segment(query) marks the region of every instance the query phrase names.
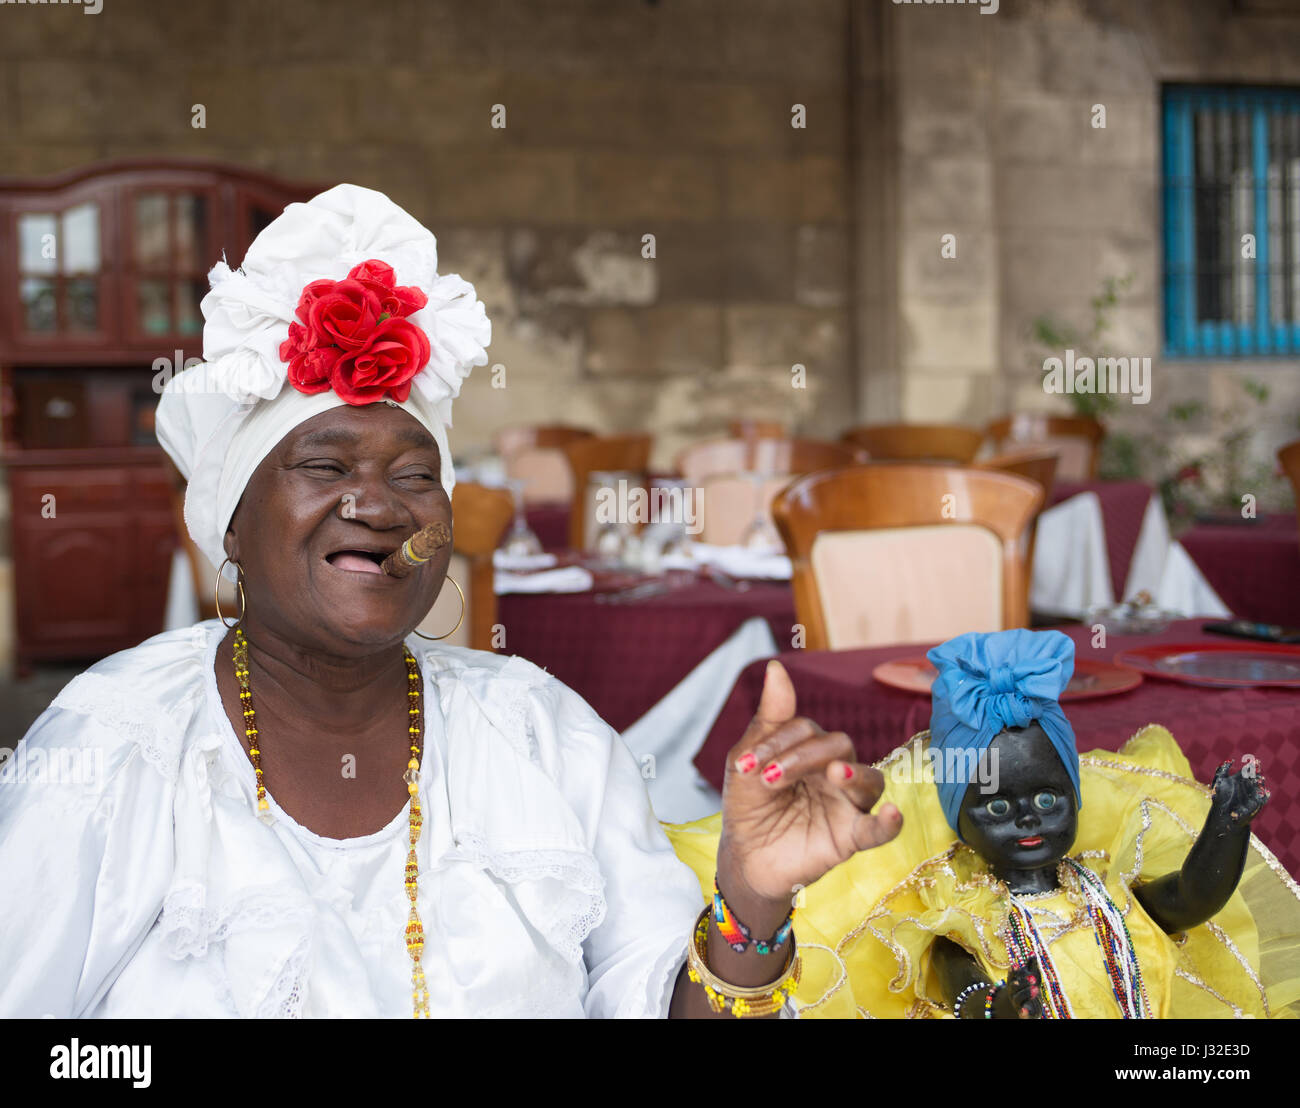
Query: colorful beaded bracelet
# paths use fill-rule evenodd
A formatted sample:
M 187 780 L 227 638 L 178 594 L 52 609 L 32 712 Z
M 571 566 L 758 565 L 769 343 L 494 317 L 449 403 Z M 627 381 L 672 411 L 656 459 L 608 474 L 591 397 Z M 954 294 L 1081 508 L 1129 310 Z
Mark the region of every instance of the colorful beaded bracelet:
M 992 1019 L 993 1015 L 992 1011 L 995 997 L 998 991 L 1005 985 L 1005 981 L 988 985 L 988 992 L 985 999 L 984 1008 L 984 1019 Z
M 794 908 L 790 911 L 785 920 L 769 940 L 753 940 L 749 929 L 734 916 L 722 896 L 715 876 L 713 903 L 713 918 L 720 934 L 736 953 L 744 953 L 752 941 L 758 954 L 765 955 L 779 949 L 789 937 L 793 928 Z
M 992 988 L 991 982 L 983 980 L 978 980 L 969 984 L 960 991 L 953 1005 L 954 1016 L 958 1019 L 962 1018 L 962 1007 L 967 998 L 977 991 Z
M 771 984 L 755 987 L 744 987 L 732 985 L 716 977 L 708 967 L 706 960 L 710 909 L 706 906 L 699 917 L 692 941 L 688 947 L 687 969 L 690 982 L 703 986 L 712 1012 L 719 1014 L 725 1011 L 738 1018 L 765 1017 L 779 1012 L 799 984 L 801 977 L 801 961 L 795 944 L 792 940 L 789 959 L 777 980 Z

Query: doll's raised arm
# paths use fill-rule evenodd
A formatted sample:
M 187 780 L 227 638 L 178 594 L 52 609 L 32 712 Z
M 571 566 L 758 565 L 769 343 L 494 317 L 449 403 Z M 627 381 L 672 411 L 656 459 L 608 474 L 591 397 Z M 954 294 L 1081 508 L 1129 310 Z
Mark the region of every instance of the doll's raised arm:
M 1140 904 L 1163 931 L 1172 934 L 1192 928 L 1213 917 L 1226 903 L 1240 882 L 1250 838 L 1249 825 L 1270 797 L 1261 775 L 1242 771 L 1229 773 L 1230 761 L 1218 767 L 1213 782 L 1213 800 L 1204 825 L 1180 870 L 1135 887 L 1133 891 Z

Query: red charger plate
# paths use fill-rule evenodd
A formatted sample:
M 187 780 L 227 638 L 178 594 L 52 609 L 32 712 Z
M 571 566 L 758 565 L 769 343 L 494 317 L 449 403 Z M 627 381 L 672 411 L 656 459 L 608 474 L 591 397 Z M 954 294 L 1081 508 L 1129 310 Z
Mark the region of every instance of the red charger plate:
M 1109 662 L 1085 660 L 1076 660 L 1072 679 L 1060 699 L 1064 701 L 1074 701 L 1113 695 L 1128 691 L 1139 686 L 1143 680 L 1142 674 L 1135 669 Z M 892 660 L 879 664 L 872 670 L 872 676 L 883 684 L 907 692 L 929 695 L 937 671 L 924 656 Z
M 1120 651 L 1114 660 L 1150 676 L 1199 686 L 1220 687 L 1247 687 L 1268 686 L 1300 689 L 1300 646 L 1257 642 L 1201 643 L 1161 644 Z

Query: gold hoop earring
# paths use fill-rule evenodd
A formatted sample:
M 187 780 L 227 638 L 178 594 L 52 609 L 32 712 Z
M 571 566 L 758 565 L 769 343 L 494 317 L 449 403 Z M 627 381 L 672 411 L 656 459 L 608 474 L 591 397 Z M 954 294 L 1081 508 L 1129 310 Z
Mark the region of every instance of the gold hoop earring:
M 217 617 L 228 630 L 237 627 L 242 623 L 246 610 L 246 599 L 243 585 L 244 571 L 238 562 L 232 563 L 238 572 L 236 581 L 240 606 L 239 615 L 234 625 L 227 623 L 221 611 L 219 597 L 219 587 L 225 565 L 232 561 L 228 556 L 219 568 L 214 586 L 214 604 L 217 613 Z
M 426 635 L 414 629 L 413 633 L 422 638 L 435 641 L 447 638 L 456 632 L 463 622 L 466 606 L 465 597 L 463 591 L 455 579 L 448 574 L 445 579 L 451 582 L 459 595 L 461 603 L 460 616 L 452 629 L 443 635 L 433 636 Z

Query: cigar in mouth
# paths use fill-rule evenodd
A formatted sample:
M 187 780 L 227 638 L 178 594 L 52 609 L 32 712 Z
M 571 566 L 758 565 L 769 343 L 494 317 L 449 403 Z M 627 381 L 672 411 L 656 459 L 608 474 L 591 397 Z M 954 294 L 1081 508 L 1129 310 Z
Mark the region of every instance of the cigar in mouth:
M 406 576 L 433 557 L 435 553 L 451 541 L 450 529 L 442 522 L 435 522 L 412 535 L 392 554 L 387 557 L 380 566 L 382 572 L 391 576 L 401 578 Z

